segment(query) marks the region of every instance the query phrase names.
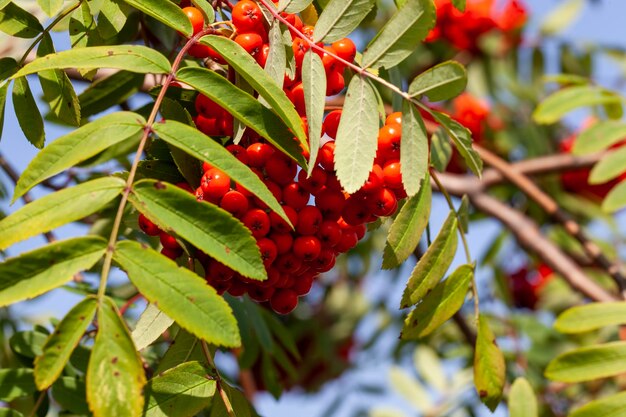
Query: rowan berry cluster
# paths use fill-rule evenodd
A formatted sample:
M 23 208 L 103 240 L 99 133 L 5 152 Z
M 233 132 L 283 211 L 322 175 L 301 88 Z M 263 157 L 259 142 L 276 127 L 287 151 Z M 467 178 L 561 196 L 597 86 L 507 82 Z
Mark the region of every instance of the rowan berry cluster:
M 247 293 L 254 300 L 267 303 L 278 313 L 287 314 L 297 306 L 298 298 L 308 293 L 318 275 L 334 267 L 336 256 L 353 248 L 366 233 L 366 224 L 396 212 L 399 199 L 406 197 L 401 178 L 399 158 L 401 130 L 401 113 L 391 114 L 379 133 L 377 158 L 367 181 L 357 193 L 349 195 L 342 189 L 334 169 L 334 143 L 342 112 L 336 109 L 327 114 L 323 122 L 322 144 L 310 176 L 291 159 L 248 128 L 238 143 L 233 143 L 233 117 L 224 109 L 207 97 L 201 94 L 196 97 L 194 122 L 199 130 L 208 135 L 227 137 L 226 148 L 260 178 L 281 204 L 294 229 L 252 193 L 230 179 L 227 174 L 205 162 L 199 188 L 193 191 L 185 183 L 179 186 L 195 193 L 197 200 L 217 205 L 239 219 L 252 233 L 260 250 L 269 279 L 262 282 L 251 280 L 203 254 L 196 256 L 205 268 L 207 282 L 219 292 L 239 296 Z M 232 11 L 232 22 L 237 31 L 234 39 L 263 67 L 267 59 L 267 31 L 259 5 L 251 1 L 238 1 Z M 326 72 L 329 97 L 344 90 L 343 66 L 337 57 L 352 63 L 356 55 L 356 47 L 350 39 L 342 39 L 328 46 L 320 45 L 325 51 L 320 53 Z M 285 76 L 284 90 L 306 126 L 304 92 L 301 80 L 301 65 L 311 44 L 292 32 L 292 44 L 297 70 L 294 79 Z M 141 215 L 139 221 L 140 228 L 147 234 L 160 237 L 164 255 L 174 259 L 182 255 L 182 248 L 174 237 L 161 230 Z M 217 62 L 224 62 L 209 46 L 196 44 L 189 54 L 200 57 L 210 57 Z M 313 27 L 305 26 L 296 14 L 282 15 L 305 36 L 312 37 Z M 204 24 L 194 21 L 198 15 L 192 6 L 185 9 L 197 34 Z

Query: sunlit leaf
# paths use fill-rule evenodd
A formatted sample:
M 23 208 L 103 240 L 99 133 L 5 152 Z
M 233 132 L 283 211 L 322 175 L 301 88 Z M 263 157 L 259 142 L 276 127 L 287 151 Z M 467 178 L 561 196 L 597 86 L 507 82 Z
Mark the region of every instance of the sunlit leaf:
M 313 38 L 314 42 L 324 41 L 326 43 L 332 43 L 346 36 L 356 29 L 361 22 L 369 13 L 373 8 L 375 4 L 375 0 L 330 0 L 319 17 L 319 19 L 315 27 Z
M 587 381 L 614 376 L 626 372 L 626 342 L 620 341 L 598 345 L 583 347 L 569 351 L 558 356 L 550 362 L 545 372 L 545 376 L 552 380 L 571 383 Z
M 479 397 L 484 404 L 493 412 L 498 405 L 501 399 L 505 383 L 505 370 L 506 366 L 503 354 L 497 344 L 496 339 L 488 324 L 486 317 L 481 314 L 478 324 L 478 328 L 474 358 L 474 383 Z

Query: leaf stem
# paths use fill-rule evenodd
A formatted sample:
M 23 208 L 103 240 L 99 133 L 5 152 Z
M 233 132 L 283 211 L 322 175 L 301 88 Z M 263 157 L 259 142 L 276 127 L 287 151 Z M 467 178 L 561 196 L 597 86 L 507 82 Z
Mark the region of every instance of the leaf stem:
M 444 197 L 445 198 L 450 209 L 454 212 L 457 219 L 457 228 L 461 238 L 463 245 L 466 258 L 468 264 L 473 264 L 468 242 L 464 232 L 459 214 L 455 208 L 450 195 L 439 179 L 435 170 L 431 168 L 430 171 L 431 176 L 437 187 Z M 476 275 L 472 274 L 472 291 L 474 302 L 474 308 L 475 320 L 478 321 L 479 315 L 479 298 L 475 276 Z
M 234 410 L 226 392 L 223 387 L 222 383 L 223 381 L 218 369 L 215 364 L 212 356 L 207 345 L 206 341 L 201 340 L 201 345 L 203 353 L 209 365 L 214 369 L 216 376 L 216 385 L 226 409 L 230 417 L 236 417 Z
M 175 78 L 175 75 L 184 57 L 189 48 L 198 41 L 201 37 L 213 32 L 212 28 L 208 27 L 203 30 L 188 40 L 177 55 L 172 65 L 170 73 L 168 74 L 156 99 L 151 113 L 143 129 L 143 134 L 136 152 L 126 183 L 113 225 L 105 255 L 97 298 L 99 303 L 101 303 L 105 295 L 108 278 L 110 272 L 115 245 L 117 241 L 124 212 L 136 174 L 139 163 L 160 108 L 161 104 L 170 85 Z
M 21 67 L 23 66 L 29 54 L 42 39 L 61 21 L 76 9 L 81 6 L 83 0 L 79 0 L 78 2 L 72 5 L 67 8 L 56 17 L 48 26 L 44 28 L 43 32 L 35 39 L 29 47 L 24 53 L 19 62 L 18 66 Z
M 42 391 L 37 399 L 37 400 L 28 416 L 29 417 L 33 417 L 35 416 L 37 411 L 40 407 L 47 393 L 47 390 L 43 390 L 45 391 Z

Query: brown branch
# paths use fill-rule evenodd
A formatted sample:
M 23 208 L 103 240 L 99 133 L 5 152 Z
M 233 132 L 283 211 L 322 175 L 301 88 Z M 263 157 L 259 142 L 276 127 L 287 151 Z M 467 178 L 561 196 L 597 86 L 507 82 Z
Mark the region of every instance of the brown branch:
M 588 277 L 577 263 L 565 254 L 552 242 L 541 233 L 537 224 L 527 216 L 485 193 L 480 179 L 447 174 L 439 174 L 439 179 L 449 193 L 458 196 L 467 195 L 474 207 L 498 220 L 513 233 L 522 247 L 534 253 L 556 272 L 564 278 L 569 285 L 589 298 L 595 301 L 615 301 L 616 297 L 611 294 Z
M 516 186 L 541 207 L 552 217 L 557 221 L 562 224 L 566 231 L 578 240 L 589 257 L 591 257 L 596 264 L 602 268 L 613 278 L 624 298 L 626 298 L 626 277 L 622 272 L 620 266 L 609 260 L 602 252 L 599 246 L 590 240 L 582 228 L 568 213 L 561 209 L 557 202 L 553 199 L 539 187 L 529 178 L 506 161 L 490 151 L 478 145 L 474 145 L 474 148 L 479 154 L 484 161 L 495 169 L 506 179 Z

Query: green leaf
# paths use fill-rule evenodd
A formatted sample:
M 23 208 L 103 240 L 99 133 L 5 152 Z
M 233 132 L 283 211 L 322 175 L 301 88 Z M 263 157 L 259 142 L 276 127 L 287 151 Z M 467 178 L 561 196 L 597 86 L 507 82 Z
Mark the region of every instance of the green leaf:
M 0 251 L 15 243 L 48 231 L 68 223 L 81 219 L 98 211 L 120 194 L 125 184 L 120 178 L 110 177 L 104 177 L 49 194 L 26 205 L 0 221 Z
M 127 23 L 128 16 L 132 10 L 130 6 L 122 0 L 101 0 L 95 4 L 92 2 L 91 6 L 93 15 L 98 15 L 98 20 L 97 31 L 102 40 L 114 40 L 114 38 L 119 35 Z
M 401 368 L 397 366 L 393 366 L 389 371 L 389 376 L 390 384 L 396 394 L 397 393 L 413 406 L 417 410 L 421 413 L 425 413 L 434 407 L 434 403 L 430 394 L 420 380 L 416 379 Z
M 531 385 L 525 378 L 518 377 L 512 385 L 509 394 L 509 400 L 508 402 L 510 417 L 538 417 L 538 407 L 536 398 Z
M 435 350 L 425 345 L 420 345 L 415 349 L 413 359 L 416 370 L 425 382 L 441 392 L 445 392 L 448 388 L 449 381 L 444 370 L 443 362 Z
M 72 68 L 89 69 L 109 68 L 129 71 L 139 73 L 168 74 L 172 69 L 166 57 L 154 49 L 138 45 L 112 45 L 108 46 L 97 46 L 73 49 L 64 51 L 38 58 L 22 67 L 12 78 L 17 78 L 22 76 L 39 72 L 43 70 Z
M 505 382 L 505 370 L 506 366 L 503 354 L 497 344 L 496 339 L 488 324 L 485 316 L 481 315 L 478 322 L 478 328 L 474 358 L 474 383 L 478 394 L 482 402 L 493 412 L 499 403 L 501 399 Z
M 337 176 L 345 190 L 349 193 L 353 193 L 360 189 L 366 181 L 371 171 L 376 153 L 379 122 L 376 95 L 372 86 L 364 76 L 355 75 L 349 84 L 336 138 L 335 165 Z
M 463 195 L 462 200 L 461 198 L 461 203 L 457 211 L 457 216 L 459 220 L 459 224 L 464 234 L 467 234 L 469 231 L 469 199 L 467 195 Z
M 444 172 L 452 156 L 452 148 L 448 138 L 443 129 L 440 127 L 432 134 L 430 142 L 430 160 L 435 169 L 440 172 Z
M 268 56 L 264 70 L 278 87 L 283 87 L 287 63 L 287 53 L 283 35 L 283 29 L 280 23 L 277 19 L 274 19 L 271 24 L 268 35 L 269 41 L 269 49 Z
M 580 306 L 576 306 L 568 309 L 559 315 L 554 325 L 556 330 L 562 333 L 580 333 L 598 329 L 608 326 L 613 326 L 626 324 L 626 302 L 603 302 L 601 303 L 592 303 Z
M 212 24 L 215 20 L 215 11 L 211 5 L 207 0 L 191 0 L 191 2 L 194 6 L 200 10 L 204 18 L 205 24 Z
M 255 413 L 247 399 L 241 391 L 226 384 L 221 384 L 230 402 L 233 409 L 233 414 L 227 411 L 221 398 L 216 398 L 211 409 L 210 417 L 229 417 L 234 414 L 237 417 L 258 417 L 258 414 Z
M 206 359 L 203 353 L 199 339 L 193 335 L 181 328 L 177 332 L 170 345 L 157 367 L 156 372 L 158 374 L 174 367 L 181 363 L 194 360 L 200 361 L 206 364 Z
M 618 177 L 626 171 L 626 147 L 622 147 L 609 153 L 600 160 L 592 169 L 588 180 L 590 184 L 603 184 Z
M 117 244 L 114 258 L 128 274 L 131 280 L 147 300 L 158 305 L 159 309 L 173 319 L 181 326 L 198 337 L 203 339 L 212 344 L 230 347 L 237 347 L 240 343 L 237 324 L 227 303 L 201 278 L 190 270 L 178 267 L 175 262 L 168 259 L 151 249 L 130 241 L 122 241 Z
M 7 369 L 0 369 L 0 401 L 8 402 L 18 398 L 28 396 L 34 393 L 36 390 L 33 373 L 33 369 L 23 368 L 9 368 Z
M 468 288 L 473 276 L 473 266 L 469 265 L 463 265 L 458 268 L 445 280 L 437 284 L 431 292 L 427 294 L 423 301 L 407 316 L 401 335 L 401 339 L 407 340 L 421 338 L 430 334 L 456 313 L 463 305 Z
M 191 23 L 180 7 L 170 0 L 123 0 L 133 7 L 143 12 L 189 38 L 193 33 L 193 31 Z
M 55 69 L 38 72 L 38 76 L 43 93 L 43 98 L 48 104 L 52 113 L 63 122 L 73 126 L 79 126 L 81 117 L 80 105 L 72 84 L 67 74 L 62 70 Z M 37 56 L 44 56 L 48 54 L 54 53 L 54 47 L 50 35 L 46 34 L 41 41 L 37 52 Z
M 24 417 L 23 414 L 15 410 L 7 408 L 0 408 L 0 417 Z
M 610 193 L 606 196 L 602 203 L 602 209 L 607 212 L 615 212 L 626 206 L 626 181 L 622 181 L 612 189 Z
M 617 104 L 621 103 L 621 98 L 617 95 L 603 88 L 595 86 L 572 86 L 557 91 L 549 96 L 540 103 L 533 113 L 533 118 L 535 122 L 542 124 L 551 124 L 557 122 L 568 113 L 581 107 L 610 104 Z
M 89 409 L 86 400 L 86 387 L 85 382 L 77 377 L 69 377 L 65 376 L 58 379 L 52 386 L 51 390 L 54 400 L 64 409 L 79 415 L 89 415 Z
M 600 416 L 621 417 L 626 417 L 626 392 L 620 392 L 620 393 L 596 400 L 593 401 L 575 410 L 569 414 L 569 417 L 596 417 Z
M 155 304 L 149 304 L 140 317 L 132 333 L 132 338 L 137 349 L 138 350 L 142 350 L 151 344 L 156 340 L 172 325 L 174 321 L 161 311 L 158 308 Z
M 466 0 L 452 0 L 452 3 L 455 8 L 462 12 L 464 12 L 466 8 Z
M 422 181 L 426 176 L 429 165 L 429 144 L 427 132 L 422 117 L 419 112 L 412 103 L 405 100 L 403 102 L 401 146 L 400 147 L 400 165 L 403 184 L 408 196 L 414 196 L 419 192 Z
M 326 43 L 331 43 L 345 37 L 355 30 L 370 12 L 374 8 L 375 0 L 330 0 L 321 14 L 314 30 L 313 41 L 317 43 L 323 41 Z
M 43 30 L 43 27 L 36 17 L 29 13 L 12 2 L 9 3 L 0 9 L 0 31 L 12 36 L 22 38 L 33 38 L 40 34 Z
M 381 67 L 390 68 L 395 66 L 404 60 L 415 51 L 416 45 L 423 40 L 435 25 L 436 12 L 434 0 L 408 0 L 391 18 L 369 44 L 363 55 L 363 67 L 367 68 L 372 67 L 377 68 Z
M 610 120 L 599 121 L 583 131 L 577 136 L 571 152 L 576 155 L 585 155 L 604 150 L 605 149 L 620 142 L 626 138 L 626 123 L 620 121 Z
M 309 174 L 311 173 L 316 164 L 315 163 L 319 149 L 320 138 L 322 135 L 322 125 L 326 100 L 326 73 L 321 59 L 318 54 L 311 50 L 308 50 L 304 57 L 302 67 L 302 80 L 304 91 L 307 121 L 309 128 L 308 136 L 310 140 Z
M 412 97 L 416 97 L 425 94 L 430 101 L 441 101 L 450 99 L 455 97 L 464 91 L 467 84 L 467 73 L 464 66 L 455 61 L 446 61 L 431 68 L 417 76 L 411 83 L 409 87 L 409 93 Z
M 21 77 L 14 80 L 12 95 L 14 110 L 20 126 L 25 136 L 35 147 L 40 149 L 44 147 L 45 136 L 43 119 L 37 107 L 35 100 L 31 91 L 26 77 Z
M 20 332 L 14 333 L 9 340 L 9 345 L 12 351 L 25 358 L 34 359 L 43 352 L 43 346 L 49 334 L 38 331 L 24 331 Z
M 456 228 L 457 224 L 456 214 L 451 211 L 448 216 L 439 233 L 415 267 L 404 291 L 401 303 L 401 308 L 406 308 L 419 302 L 442 278 L 451 264 L 456 252 L 458 240 Z M 424 220 L 419 220 L 421 227 Z
M 153 128 L 160 138 L 177 148 L 196 158 L 207 162 L 224 172 L 233 180 L 254 194 L 269 207 L 289 223 L 289 220 L 282 207 L 264 183 L 246 165 L 241 162 L 222 146 L 208 137 L 198 130 L 190 126 L 170 120 L 165 122 L 155 124 Z
M 36 155 L 22 174 L 15 188 L 13 202 L 33 187 L 42 181 L 78 164 L 88 159 L 111 146 L 127 140 L 131 140 L 141 134 L 145 120 L 139 114 L 128 112 L 117 112 L 102 117 L 57 139 Z
M 48 338 L 43 348 L 43 354 L 35 359 L 35 380 L 38 388 L 42 391 L 52 385 L 62 372 L 70 357 L 72 352 L 79 343 L 85 332 L 93 320 L 97 307 L 96 298 L 88 297 L 72 308 L 64 318 L 57 326 L 54 332 Z
M 143 180 L 136 183 L 133 187 L 133 191 L 129 199 L 136 208 L 164 230 L 169 232 L 173 231 L 216 260 L 228 266 L 246 277 L 258 280 L 264 280 L 267 276 L 261 257 L 260 251 L 252 235 L 251 231 L 229 213 L 213 204 L 197 201 L 194 195 L 171 184 L 150 180 Z
M 304 10 L 312 4 L 312 0 L 282 0 L 279 2 L 278 9 L 279 11 L 289 13 L 298 13 Z
M 63 5 L 63 0 L 37 0 L 38 4 L 47 16 L 52 17 L 56 15 L 61 9 Z
M 308 150 L 307 138 L 303 128 L 302 120 L 296 111 L 294 106 L 280 86 L 275 83 L 270 75 L 261 68 L 252 56 L 248 53 L 237 43 L 225 37 L 219 36 L 206 36 L 201 39 L 201 43 L 209 45 L 218 52 L 239 75 L 264 98 L 274 112 L 280 117 L 283 122 L 299 140 L 303 148 Z
M 598 345 L 585 347 L 572 350 L 558 356 L 550 362 L 545 372 L 545 376 L 551 380 L 571 383 L 587 381 L 614 376 L 626 372 L 626 342 L 620 341 Z
M 83 117 L 88 117 L 108 109 L 113 106 L 122 103 L 134 94 L 139 91 L 144 81 L 144 75 L 125 71 L 119 71 L 108 77 L 100 79 L 89 85 L 78 97 L 80 103 L 81 111 Z
M 70 16 L 68 27 L 70 38 L 70 43 L 73 48 L 80 48 L 95 44 L 101 40 L 96 26 L 96 22 L 91 12 L 91 9 L 88 2 L 82 2 L 79 8 L 73 11 Z M 80 74 L 84 76 L 86 74 L 79 69 Z
M 581 14 L 585 6 L 585 0 L 567 0 L 562 2 L 549 13 L 543 20 L 541 24 L 540 30 L 543 35 L 548 36 L 554 35 L 571 25 Z
M 198 362 L 186 362 L 168 370 L 152 379 L 148 384 L 146 391 L 147 402 L 144 416 L 149 417 L 184 417 L 193 416 L 209 405 L 216 389 L 216 382 L 210 375 L 212 371 Z
M 434 117 L 442 126 L 447 134 L 453 141 L 459 153 L 463 158 L 465 162 L 474 174 L 480 177 L 482 172 L 483 164 L 482 160 L 476 151 L 472 147 L 472 139 L 471 134 L 468 129 L 452 119 L 448 115 L 438 112 L 432 112 Z
M 413 252 L 417 246 L 428 223 L 430 216 L 432 192 L 428 175 L 418 194 L 408 199 L 402 207 L 391 226 L 383 254 L 383 269 L 391 269 L 396 267 L 403 263 Z
M 144 398 L 142 391 L 146 381 L 142 361 L 133 344 L 128 328 L 122 319 L 114 302 L 106 296 L 98 308 L 97 316 L 98 324 L 98 330 L 89 362 L 86 378 L 86 390 L 89 407 L 95 417 L 133 417 L 140 416 L 144 405 Z
M 5 306 L 16 302 L 35 297 L 66 283 L 77 273 L 94 265 L 102 256 L 106 249 L 106 241 L 98 236 L 75 238 L 56 242 L 13 258 L 8 259 L 0 264 L 0 306 Z
M 177 79 L 193 87 L 214 101 L 247 126 L 254 130 L 283 152 L 288 155 L 302 166 L 306 166 L 306 162 L 303 157 L 297 142 L 293 140 L 294 135 L 280 118 L 274 113 L 249 94 L 238 88 L 223 77 L 212 71 L 202 68 L 187 67 L 180 70 L 177 75 Z

